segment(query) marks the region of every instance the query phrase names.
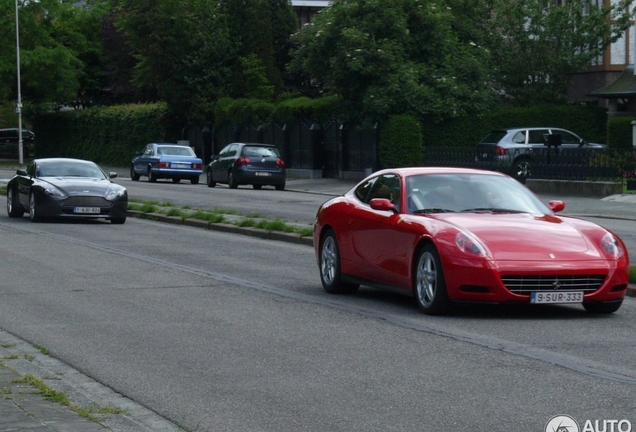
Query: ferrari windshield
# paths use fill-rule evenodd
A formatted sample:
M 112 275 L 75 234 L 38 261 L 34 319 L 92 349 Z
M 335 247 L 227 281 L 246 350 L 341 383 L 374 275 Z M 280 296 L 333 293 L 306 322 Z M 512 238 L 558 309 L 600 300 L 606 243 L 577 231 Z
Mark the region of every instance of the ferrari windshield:
M 103 171 L 95 164 L 91 162 L 67 160 L 52 160 L 48 161 L 39 161 L 36 168 L 36 177 L 78 177 L 102 179 L 107 179 L 107 178 Z
M 497 175 L 481 174 L 421 174 L 407 177 L 407 192 L 408 212 L 413 214 L 422 213 L 473 212 L 528 213 L 535 214 L 552 214 L 553 212 L 525 187 L 512 178 Z

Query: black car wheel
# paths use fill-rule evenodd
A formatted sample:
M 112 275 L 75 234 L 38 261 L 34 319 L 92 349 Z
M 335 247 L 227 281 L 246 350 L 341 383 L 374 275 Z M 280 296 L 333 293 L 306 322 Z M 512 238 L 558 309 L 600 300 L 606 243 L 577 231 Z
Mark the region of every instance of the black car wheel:
M 622 304 L 622 300 L 620 301 L 609 302 L 587 303 L 583 303 L 583 306 L 587 312 L 594 314 L 610 314 L 615 312 L 619 309 Z
M 319 266 L 320 264 L 320 276 L 323 287 L 326 292 L 333 294 L 348 294 L 353 293 L 359 288 L 358 284 L 347 283 L 342 281 L 339 246 L 334 231 L 328 230 L 323 236 L 321 240 Z
M 213 181 L 213 177 L 212 172 L 209 168 L 206 175 L 206 182 L 208 187 L 214 187 L 216 186 L 216 182 Z
M 130 172 L 130 176 L 132 181 L 138 181 L 140 178 L 140 176 L 135 172 L 134 167 L 135 166 L 131 165 Z
M 157 181 L 157 177 L 155 173 L 153 173 L 151 167 L 149 167 L 148 170 L 148 181 L 151 182 L 155 182 Z
M 190 179 L 191 184 L 195 185 L 198 184 L 199 184 L 199 176 L 195 176 Z
M 234 189 L 235 189 L 238 187 L 238 183 L 235 178 L 232 172 L 233 171 L 229 171 L 228 176 L 228 184 L 229 188 Z
M 29 215 L 32 222 L 37 222 L 41 220 L 41 219 L 38 213 L 35 195 L 32 191 L 29 197 Z
M 253 188 L 256 190 L 258 190 L 262 189 L 262 185 L 260 184 L 253 184 Z
M 24 211 L 19 201 L 19 198 L 13 187 L 9 187 L 7 190 L 7 213 L 9 217 L 13 218 L 22 217 L 24 213 Z
M 120 224 L 124 224 L 126 221 L 126 217 L 123 217 L 119 218 L 110 218 L 110 222 L 117 225 Z
M 447 294 L 444 275 L 439 255 L 435 247 L 429 244 L 421 248 L 417 256 L 413 277 L 414 283 L 414 295 L 419 308 L 425 313 L 431 315 L 441 315 L 448 312 L 451 304 Z

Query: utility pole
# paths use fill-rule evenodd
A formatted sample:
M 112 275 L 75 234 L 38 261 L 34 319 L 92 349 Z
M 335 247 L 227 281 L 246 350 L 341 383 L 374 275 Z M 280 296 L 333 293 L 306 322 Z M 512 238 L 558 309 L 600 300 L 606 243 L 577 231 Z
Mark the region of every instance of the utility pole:
M 22 110 L 21 89 L 21 85 L 20 58 L 19 31 L 19 23 L 18 0 L 15 0 L 15 10 L 16 32 L 16 40 L 17 62 L 17 102 L 16 111 L 18 115 L 18 132 L 19 140 L 18 145 L 19 161 L 19 165 L 23 165 L 24 162 L 23 157 L 23 145 L 22 122 Z

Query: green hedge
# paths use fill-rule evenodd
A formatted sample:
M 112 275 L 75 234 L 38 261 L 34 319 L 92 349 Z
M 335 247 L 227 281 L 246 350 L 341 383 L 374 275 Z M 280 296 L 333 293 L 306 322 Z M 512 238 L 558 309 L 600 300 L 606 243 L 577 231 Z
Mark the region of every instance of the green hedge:
M 380 131 L 379 142 L 379 163 L 382 168 L 393 167 L 421 166 L 423 159 L 423 148 L 422 129 L 420 124 L 413 116 L 407 115 L 396 115 L 388 118 Z
M 630 115 L 626 117 L 617 117 L 609 119 L 608 124 L 608 145 L 610 148 L 623 149 L 633 149 L 633 143 L 632 121 L 636 119 Z
M 159 103 L 158 104 L 146 104 L 124 105 L 73 111 L 58 112 L 38 115 L 34 122 L 34 131 L 37 138 L 35 150 L 36 157 L 71 157 L 92 160 L 97 163 L 128 166 L 135 152 L 141 150 L 149 142 L 175 142 L 179 135 L 166 129 L 167 104 Z
M 598 107 L 581 105 L 571 106 L 550 106 L 523 108 L 511 108 L 503 107 L 486 114 L 479 116 L 458 118 L 438 123 L 423 121 L 424 146 L 473 147 L 493 129 L 508 127 L 521 127 L 544 126 L 561 127 L 572 131 L 591 142 L 607 143 L 607 110 Z

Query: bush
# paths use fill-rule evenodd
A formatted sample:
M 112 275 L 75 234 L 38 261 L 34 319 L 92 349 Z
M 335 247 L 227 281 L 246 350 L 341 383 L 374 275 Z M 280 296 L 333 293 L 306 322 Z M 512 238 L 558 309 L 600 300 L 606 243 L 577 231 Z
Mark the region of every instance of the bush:
M 636 119 L 633 117 L 630 116 L 626 117 L 618 117 L 609 119 L 608 124 L 608 145 L 610 148 L 621 149 L 626 149 L 628 150 L 633 148 L 633 142 L 632 121 Z
M 381 129 L 379 139 L 379 163 L 382 168 L 418 166 L 422 165 L 423 161 L 423 147 L 422 128 L 418 121 L 411 115 L 404 114 L 398 115 L 390 116 Z

